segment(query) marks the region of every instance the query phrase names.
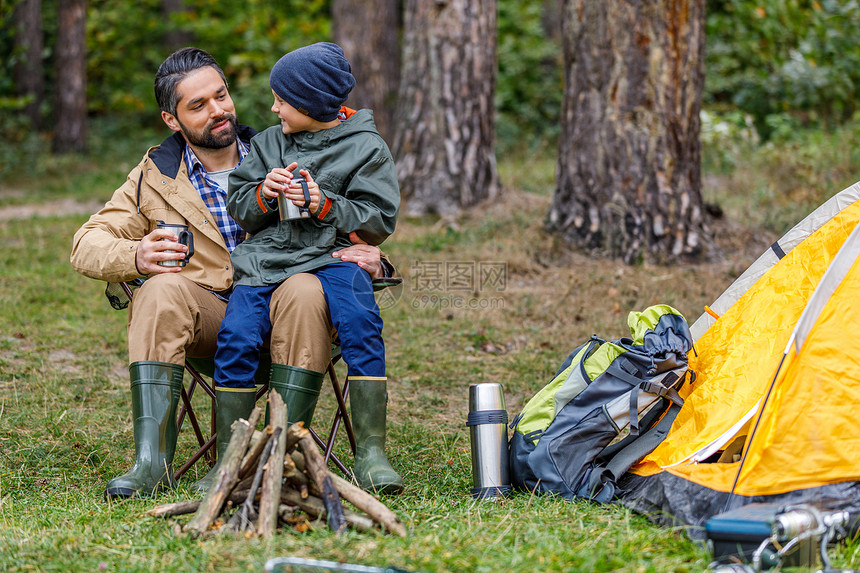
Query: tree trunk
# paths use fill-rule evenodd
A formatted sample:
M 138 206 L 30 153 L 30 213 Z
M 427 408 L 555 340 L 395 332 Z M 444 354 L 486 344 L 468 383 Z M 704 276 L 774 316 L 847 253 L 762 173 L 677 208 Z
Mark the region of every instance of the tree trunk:
M 412 216 L 432 213 L 451 215 L 499 194 L 494 152 L 494 95 L 496 71 L 496 0 L 407 0 L 404 12 L 404 43 L 396 128 L 393 148 L 401 187 L 405 200 L 405 212 Z
M 334 41 L 342 47 L 351 64 L 356 84 L 346 105 L 355 108 L 368 108 L 373 110 L 376 125 L 383 138 L 390 143 L 393 139 L 393 131 L 400 67 L 399 29 L 400 25 L 399 0 L 332 0 L 332 24 Z
M 560 41 L 561 31 L 561 13 L 563 0 L 542 0 L 542 13 L 541 20 L 542 26 L 548 37 L 555 41 Z
M 181 28 L 174 20 L 174 15 L 179 14 L 188 10 L 184 0 L 162 0 L 162 11 L 165 20 L 168 24 L 163 36 L 163 44 L 166 49 L 171 52 L 181 48 L 192 44 L 194 37 L 193 32 Z
M 54 153 L 85 152 L 87 135 L 86 80 L 86 24 L 87 0 L 60 0 L 58 6 L 58 30 L 56 44 L 56 84 L 57 100 L 55 129 L 53 147 Z
M 23 0 L 14 8 L 15 38 L 15 52 L 18 56 L 14 68 L 14 76 L 17 95 L 30 98 L 29 102 L 24 109 L 24 113 L 29 117 L 31 124 L 35 130 L 39 130 L 41 126 L 41 107 L 44 95 L 44 68 L 42 60 L 43 42 L 41 0 Z
M 660 262 L 699 256 L 710 245 L 703 220 L 700 165 L 699 116 L 704 78 L 705 0 L 617 0 L 563 0 L 562 25 L 565 68 L 565 86 L 557 174 L 557 188 L 549 215 L 549 228 L 577 246 L 596 249 L 630 263 L 645 259 Z

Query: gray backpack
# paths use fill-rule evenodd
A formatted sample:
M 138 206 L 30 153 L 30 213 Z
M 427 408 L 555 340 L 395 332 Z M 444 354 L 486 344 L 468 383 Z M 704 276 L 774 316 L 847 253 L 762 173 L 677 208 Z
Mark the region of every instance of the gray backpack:
M 571 352 L 550 382 L 530 400 L 511 424 L 514 431 L 510 441 L 511 478 L 514 487 L 523 490 L 557 494 L 569 498 L 581 497 L 601 502 L 611 501 L 616 495 L 616 481 L 633 464 L 652 451 L 664 438 L 683 402 L 678 393 L 688 373 L 687 353 L 693 346 L 688 324 L 678 311 L 666 305 L 656 305 L 640 313 L 631 312 L 628 320 L 632 337 L 608 342 L 595 336 Z

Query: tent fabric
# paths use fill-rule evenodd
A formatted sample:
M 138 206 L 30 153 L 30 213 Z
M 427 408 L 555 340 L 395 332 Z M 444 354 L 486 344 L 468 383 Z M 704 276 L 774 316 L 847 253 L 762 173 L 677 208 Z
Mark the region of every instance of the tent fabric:
M 799 353 L 811 329 L 817 322 L 824 307 L 831 299 L 836 288 L 840 286 L 860 255 L 860 229 L 856 226 L 840 249 L 839 253 L 830 264 L 805 308 L 795 327 L 790 344 L 794 344 L 795 352 Z
M 835 195 L 816 209 L 786 233 L 768 249 L 749 267 L 709 306 L 718 316 L 727 310 L 766 272 L 797 245 L 841 211 L 860 199 L 860 181 Z M 690 327 L 694 341 L 699 339 L 706 330 L 715 323 L 715 318 L 707 313 L 703 313 Z
M 860 353 L 853 337 L 860 324 L 860 265 L 856 260 L 823 307 L 798 354 L 791 347 L 776 379 L 777 370 L 793 331 L 817 285 L 860 218 L 860 201 L 853 201 L 822 224 L 814 222 L 815 230 L 773 264 L 701 335 L 690 355 L 690 368 L 698 374 L 695 383 L 684 390 L 685 403 L 666 439 L 648 456 L 633 468 L 620 486 L 629 490 L 622 503 L 641 512 L 659 512 L 688 525 L 699 525 L 723 509 L 736 478 L 734 503 L 782 499 L 798 501 L 836 495 L 860 512 L 860 425 L 855 414 L 860 410 Z M 727 444 L 737 436 L 746 436 L 759 415 L 758 425 L 739 476 L 740 462 L 696 463 L 690 458 L 722 436 Z M 774 387 L 760 414 L 757 409 L 775 379 Z M 845 191 L 858 192 L 860 183 Z M 753 411 L 749 422 L 738 423 Z M 729 430 L 739 425 L 735 436 Z

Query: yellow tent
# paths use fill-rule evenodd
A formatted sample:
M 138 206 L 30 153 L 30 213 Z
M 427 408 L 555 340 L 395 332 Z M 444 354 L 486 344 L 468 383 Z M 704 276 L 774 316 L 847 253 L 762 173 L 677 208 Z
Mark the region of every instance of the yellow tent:
M 732 491 L 732 506 L 755 501 L 799 502 L 835 498 L 845 501 L 846 508 L 860 512 L 860 370 L 860 351 L 854 337 L 860 326 L 860 195 L 860 182 L 836 196 L 782 238 L 711 306 L 720 318 L 702 317 L 691 329 L 697 339 L 690 355 L 690 368 L 698 374 L 695 382 L 686 389 L 685 402 L 664 442 L 628 473 L 621 485 L 628 491 L 623 503 L 641 512 L 660 512 L 660 520 L 699 525 L 723 510 Z

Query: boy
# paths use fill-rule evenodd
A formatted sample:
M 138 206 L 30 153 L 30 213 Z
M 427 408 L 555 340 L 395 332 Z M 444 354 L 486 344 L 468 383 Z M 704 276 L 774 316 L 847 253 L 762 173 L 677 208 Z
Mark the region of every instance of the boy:
M 401 198 L 393 158 L 375 127 L 370 110 L 353 111 L 342 106 L 355 82 L 341 47 L 330 43 L 317 43 L 286 54 L 271 68 L 270 83 L 274 97 L 272 109 L 281 121 L 253 138 L 248 156 L 229 178 L 227 212 L 251 235 L 233 251 L 234 288 L 218 338 L 215 378 L 216 386 L 242 392 L 253 391 L 259 348 L 271 329 L 269 306 L 271 294 L 284 280 L 298 273 L 313 273 L 322 285 L 334 328 L 339 332 L 342 355 L 349 368 L 350 392 L 356 447 L 355 475 L 363 488 L 391 493 L 402 490 L 402 480 L 386 460 L 384 449 L 387 392 L 382 322 L 368 273 L 356 264 L 334 260 L 331 253 L 350 245 L 350 234 L 373 246 L 382 243 L 394 230 Z M 291 423 L 302 421 L 309 425 L 323 376 L 293 367 L 281 385 L 273 380 L 272 387 L 283 396 Z M 295 205 L 308 208 L 308 217 L 280 221 L 276 199 L 280 190 Z M 307 180 L 307 192 L 291 179 L 300 175 Z

